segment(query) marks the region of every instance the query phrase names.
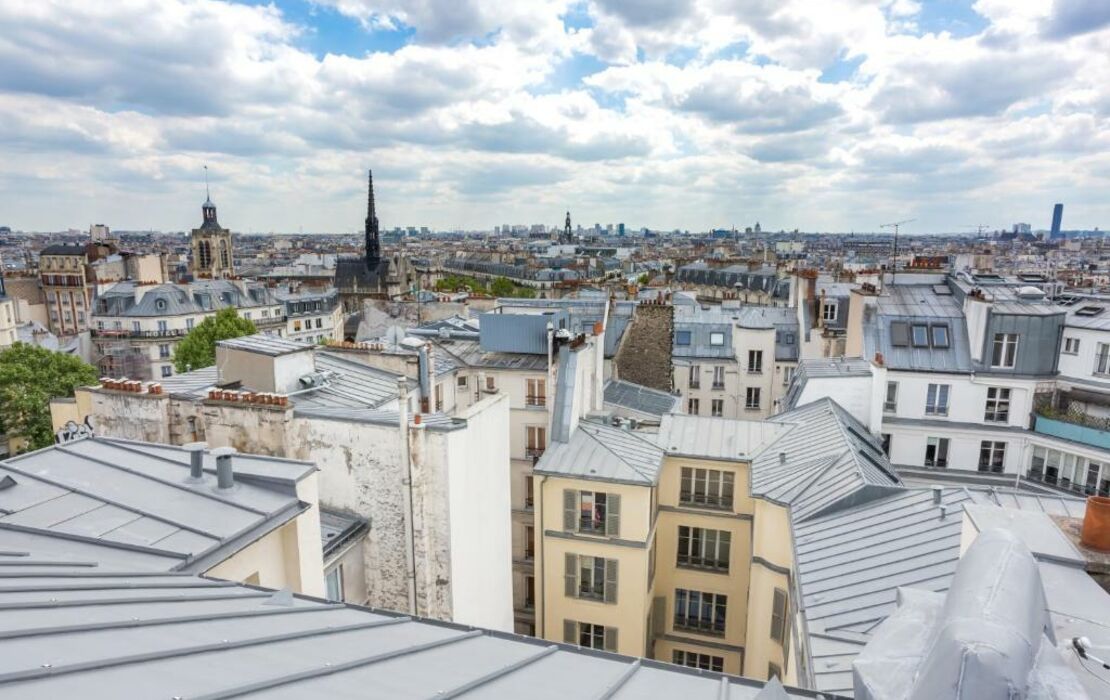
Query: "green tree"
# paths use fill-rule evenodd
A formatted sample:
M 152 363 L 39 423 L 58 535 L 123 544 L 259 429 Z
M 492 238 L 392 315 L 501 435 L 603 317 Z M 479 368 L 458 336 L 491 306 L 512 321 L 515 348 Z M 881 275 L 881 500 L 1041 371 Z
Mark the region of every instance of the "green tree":
M 258 331 L 251 320 L 241 318 L 235 308 L 228 307 L 220 310 L 213 316 L 207 318 L 190 331 L 177 347 L 174 354 L 174 366 L 179 373 L 215 365 L 215 350 L 217 341 L 254 334 Z
M 75 356 L 51 351 L 37 346 L 18 343 L 0 352 L 0 432 L 6 432 L 11 436 L 21 436 L 28 440 L 28 449 L 38 449 L 53 444 L 53 434 L 49 403 L 52 398 L 73 397 L 75 387 L 94 384 L 98 381 L 96 369 Z
M 650 283 L 651 277 L 649 273 L 643 273 L 638 279 L 638 283 L 642 286 L 646 286 Z
M 535 290 L 529 287 L 520 286 L 515 288 L 512 296 L 519 298 L 535 298 L 536 294 Z
M 493 296 L 500 297 L 509 297 L 513 295 L 515 287 L 511 280 L 505 277 L 496 277 L 490 285 L 490 291 Z

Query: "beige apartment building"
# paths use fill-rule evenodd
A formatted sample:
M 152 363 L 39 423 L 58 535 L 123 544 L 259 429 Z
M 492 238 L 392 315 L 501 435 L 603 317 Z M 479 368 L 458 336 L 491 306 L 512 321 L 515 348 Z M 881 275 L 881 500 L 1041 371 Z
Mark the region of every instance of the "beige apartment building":
M 795 523 L 850 503 L 861 495 L 882 493 L 900 483 L 867 431 L 831 401 L 822 401 L 761 422 L 672 414 L 664 416 L 658 434 L 637 432 L 590 420 L 582 422 L 567 441 L 552 444 L 534 469 L 537 498 L 537 577 L 541 580 L 537 635 L 548 639 L 761 679 L 777 676 L 790 685 L 810 682 L 798 670 L 809 663 L 800 653 Z

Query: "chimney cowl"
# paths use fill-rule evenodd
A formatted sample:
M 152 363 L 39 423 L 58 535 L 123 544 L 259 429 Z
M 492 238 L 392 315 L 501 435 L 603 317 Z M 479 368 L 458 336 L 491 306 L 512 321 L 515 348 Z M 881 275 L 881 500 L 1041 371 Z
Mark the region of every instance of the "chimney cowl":
M 190 475 L 189 479 L 192 481 L 199 481 L 203 479 L 203 467 L 205 451 L 207 446 L 206 442 L 193 442 L 183 445 L 183 449 L 190 453 Z
M 232 460 L 232 456 L 238 452 L 234 447 L 223 447 L 212 450 L 212 455 L 216 458 L 217 474 L 217 489 L 224 490 L 233 488 L 235 484 Z

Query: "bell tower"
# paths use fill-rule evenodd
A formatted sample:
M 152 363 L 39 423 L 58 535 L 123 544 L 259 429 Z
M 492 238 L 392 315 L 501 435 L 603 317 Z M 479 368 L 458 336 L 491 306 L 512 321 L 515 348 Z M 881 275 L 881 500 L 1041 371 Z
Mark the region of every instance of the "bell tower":
M 190 271 L 195 279 L 221 279 L 235 276 L 231 232 L 218 223 L 216 206 L 211 199 L 207 181 L 207 166 L 205 166 L 206 190 L 206 199 L 202 206 L 202 222 L 200 227 L 192 230 L 191 235 L 192 258 Z

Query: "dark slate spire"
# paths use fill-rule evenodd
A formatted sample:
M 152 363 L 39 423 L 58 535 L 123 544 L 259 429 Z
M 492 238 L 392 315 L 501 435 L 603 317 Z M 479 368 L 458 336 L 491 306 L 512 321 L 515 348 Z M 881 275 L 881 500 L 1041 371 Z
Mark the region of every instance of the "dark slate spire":
M 571 226 L 571 221 L 570 212 L 567 210 L 565 222 L 565 226 L 561 242 L 567 244 L 571 243 L 573 240 L 573 236 Z
M 216 229 L 220 228 L 217 220 L 215 204 L 211 201 L 208 180 L 208 169 L 206 164 L 204 167 L 205 174 L 206 194 L 206 199 L 202 207 L 202 213 L 203 217 L 201 229 Z
M 365 259 L 367 267 L 370 271 L 376 271 L 381 260 L 378 219 L 376 215 L 372 171 L 369 171 L 368 202 L 368 209 L 365 224 Z

